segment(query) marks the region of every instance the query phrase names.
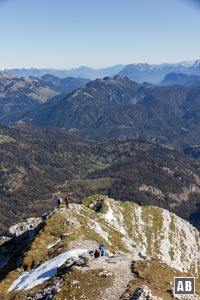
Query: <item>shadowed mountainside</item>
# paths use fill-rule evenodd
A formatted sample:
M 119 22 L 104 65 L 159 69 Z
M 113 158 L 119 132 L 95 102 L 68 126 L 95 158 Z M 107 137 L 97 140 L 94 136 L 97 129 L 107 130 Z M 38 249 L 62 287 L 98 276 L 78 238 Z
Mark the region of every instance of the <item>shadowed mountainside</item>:
M 72 92 L 72 91 L 84 86 L 90 81 L 89 79 L 79 78 L 70 77 L 60 78 L 49 74 L 45 74 L 39 79 L 50 88 L 60 94 L 66 94 Z
M 189 86 L 200 86 L 200 76 L 193 75 L 189 75 L 180 73 L 168 73 L 160 84 L 162 86 L 178 85 Z
M 190 144 L 200 144 L 200 87 L 188 87 L 180 86 L 158 87 L 147 84 L 138 84 L 122 76 L 117 76 L 113 79 L 108 77 L 90 82 L 83 88 L 79 89 L 65 97 L 57 98 L 55 102 L 46 103 L 24 115 L 20 120 L 34 125 L 65 128 L 87 138 L 95 140 L 106 140 L 115 139 L 122 140 L 128 138 L 133 138 L 142 141 L 152 141 L 161 144 L 171 144 L 177 147 Z
M 20 78 L 6 72 L 0 72 L 0 123 L 9 123 L 14 121 L 18 119 L 21 114 L 47 101 L 54 96 L 60 94 L 64 93 L 66 94 L 76 89 L 85 85 L 89 80 L 85 79 L 75 78 L 65 78 L 61 79 L 47 74 L 41 78 L 29 77 L 20 77 Z

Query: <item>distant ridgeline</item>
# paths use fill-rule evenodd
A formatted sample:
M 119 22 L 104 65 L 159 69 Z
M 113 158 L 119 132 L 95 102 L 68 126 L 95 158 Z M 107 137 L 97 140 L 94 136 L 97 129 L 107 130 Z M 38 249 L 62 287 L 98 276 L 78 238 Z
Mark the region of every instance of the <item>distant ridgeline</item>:
M 161 64 L 135 63 L 127 65 L 122 65 L 120 64 L 105 68 L 99 69 L 93 69 L 86 66 L 83 66 L 69 70 L 45 69 L 38 69 L 34 68 L 28 69 L 24 68 L 20 69 L 12 69 L 6 70 L 9 72 L 17 76 L 22 77 L 26 77 L 30 76 L 37 77 L 41 77 L 46 74 L 50 74 L 54 76 L 62 78 L 67 77 L 84 78 L 88 78 L 92 80 L 99 78 L 102 78 L 106 76 L 110 76 L 112 77 L 118 74 L 126 76 L 130 79 L 140 83 L 147 82 L 154 84 L 159 84 L 164 78 L 168 73 L 180 73 L 190 75 L 200 75 L 200 59 L 195 61 L 188 61 L 172 64 L 169 63 Z

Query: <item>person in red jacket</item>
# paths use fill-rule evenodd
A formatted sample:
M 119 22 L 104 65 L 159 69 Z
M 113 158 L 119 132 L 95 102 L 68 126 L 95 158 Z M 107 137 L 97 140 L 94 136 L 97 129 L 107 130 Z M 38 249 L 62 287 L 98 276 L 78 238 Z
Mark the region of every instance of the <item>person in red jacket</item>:
M 70 197 L 69 193 L 66 197 L 65 195 L 65 199 L 63 200 L 65 200 L 66 208 L 69 208 Z

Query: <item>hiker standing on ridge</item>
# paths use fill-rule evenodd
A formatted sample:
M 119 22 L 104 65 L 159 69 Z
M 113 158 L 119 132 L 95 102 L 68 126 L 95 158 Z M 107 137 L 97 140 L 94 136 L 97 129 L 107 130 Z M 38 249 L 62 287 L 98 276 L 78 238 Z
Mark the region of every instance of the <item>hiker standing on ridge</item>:
M 68 210 L 69 207 L 70 197 L 69 193 L 66 197 L 65 195 L 64 201 L 65 200 L 66 207 Z
M 57 209 L 61 208 L 60 207 L 61 200 L 60 195 L 56 194 L 55 196 L 55 200 L 57 205 Z

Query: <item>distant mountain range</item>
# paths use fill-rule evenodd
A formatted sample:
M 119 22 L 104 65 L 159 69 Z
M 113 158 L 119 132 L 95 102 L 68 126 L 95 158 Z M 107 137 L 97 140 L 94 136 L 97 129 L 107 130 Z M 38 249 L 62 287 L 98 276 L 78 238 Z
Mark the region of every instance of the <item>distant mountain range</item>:
M 200 60 L 196 60 L 196 61 L 188 63 L 189 62 L 184 62 L 173 64 L 162 64 L 158 65 L 142 64 L 132 64 L 128 65 L 118 73 L 125 76 L 134 81 L 142 83 L 143 82 L 147 82 L 155 84 L 159 84 L 164 78 L 168 73 L 181 73 L 191 75 L 200 75 Z
M 129 138 L 133 138 L 142 141 L 154 142 L 179 147 L 186 146 L 192 144 L 200 144 L 200 86 L 181 86 L 180 84 L 194 85 L 198 83 L 198 76 L 194 75 L 172 74 L 167 75 L 162 84 L 167 86 L 157 86 L 146 83 L 142 84 L 134 82 L 122 75 L 118 75 L 113 78 L 107 77 L 89 82 L 87 79 L 67 78 L 62 79 L 49 74 L 44 75 L 40 78 L 31 77 L 25 78 L 20 78 L 4 72 L 0 74 L 0 123 L 4 125 L 16 122 L 22 122 L 38 126 L 43 126 L 63 128 L 71 131 L 86 138 L 94 140 L 105 140 L 116 139 L 121 140 Z
M 96 70 L 85 66 L 68 70 L 47 69 L 37 69 L 33 68 L 29 69 L 21 68 L 23 69 L 9 69 L 5 71 L 9 71 L 8 72 L 20 77 L 29 77 L 27 76 L 41 77 L 46 74 L 50 74 L 57 77 L 63 78 L 68 77 L 83 78 L 87 78 L 93 80 L 97 78 L 102 78 L 106 76 L 112 76 L 117 74 L 126 66 L 124 65 L 119 65 L 121 64 L 113 66 Z
M 62 79 L 48 74 L 45 75 L 40 78 L 32 77 L 18 77 L 7 72 L 0 72 L 0 123 L 5 118 L 10 121 L 14 121 L 22 113 L 37 106 L 38 105 L 45 102 L 54 96 L 62 93 L 66 94 L 76 89 L 85 85 L 89 81 L 88 79 L 72 78 L 71 77 Z
M 158 86 L 147 83 L 140 84 L 133 81 L 122 75 L 89 81 L 89 79 L 73 78 L 61 78 L 48 74 L 45 75 L 40 78 L 32 77 L 18 77 L 6 72 L 0 72 L 0 123 L 4 125 L 16 122 L 22 122 L 38 126 L 45 126 L 63 128 L 74 132 L 86 138 L 94 140 L 105 140 L 116 139 L 121 140 L 129 138 L 179 147 L 186 146 L 192 144 L 200 144 L 200 87 L 198 84 L 200 76 L 194 75 L 175 74 L 169 73 L 161 84 L 162 86 Z M 195 68 L 199 68 L 198 62 L 195 62 Z M 186 68 L 194 68 L 194 63 Z
M 126 76 L 130 79 L 139 83 L 148 82 L 154 84 L 159 84 L 164 78 L 167 74 L 173 72 L 177 73 L 181 73 L 191 75 L 200 75 L 200 59 L 195 61 L 188 61 L 177 63 L 172 64 L 168 63 L 162 64 L 151 64 L 143 63 L 124 65 L 121 64 L 110 67 L 99 69 L 96 70 L 88 67 L 81 67 L 68 70 L 46 69 L 24 69 L 12 69 L 6 70 L 11 73 L 20 77 L 22 76 L 25 77 L 29 76 L 40 77 L 48 73 L 49 74 L 62 78 L 67 77 L 72 77 L 87 78 L 93 80 L 99 78 L 103 78 L 107 76 L 115 76 L 119 74 Z
M 200 87 L 171 86 L 167 87 L 161 87 L 148 84 L 139 84 L 134 82 L 123 76 L 118 75 L 112 79 L 108 77 L 90 82 L 84 87 L 75 91 L 68 95 L 58 97 L 54 101 L 50 101 L 21 116 L 18 120 L 30 124 L 35 125 L 65 128 L 89 139 L 104 140 L 116 139 L 121 140 L 131 138 L 163 144 L 170 144 L 177 147 L 192 144 L 200 144 Z

